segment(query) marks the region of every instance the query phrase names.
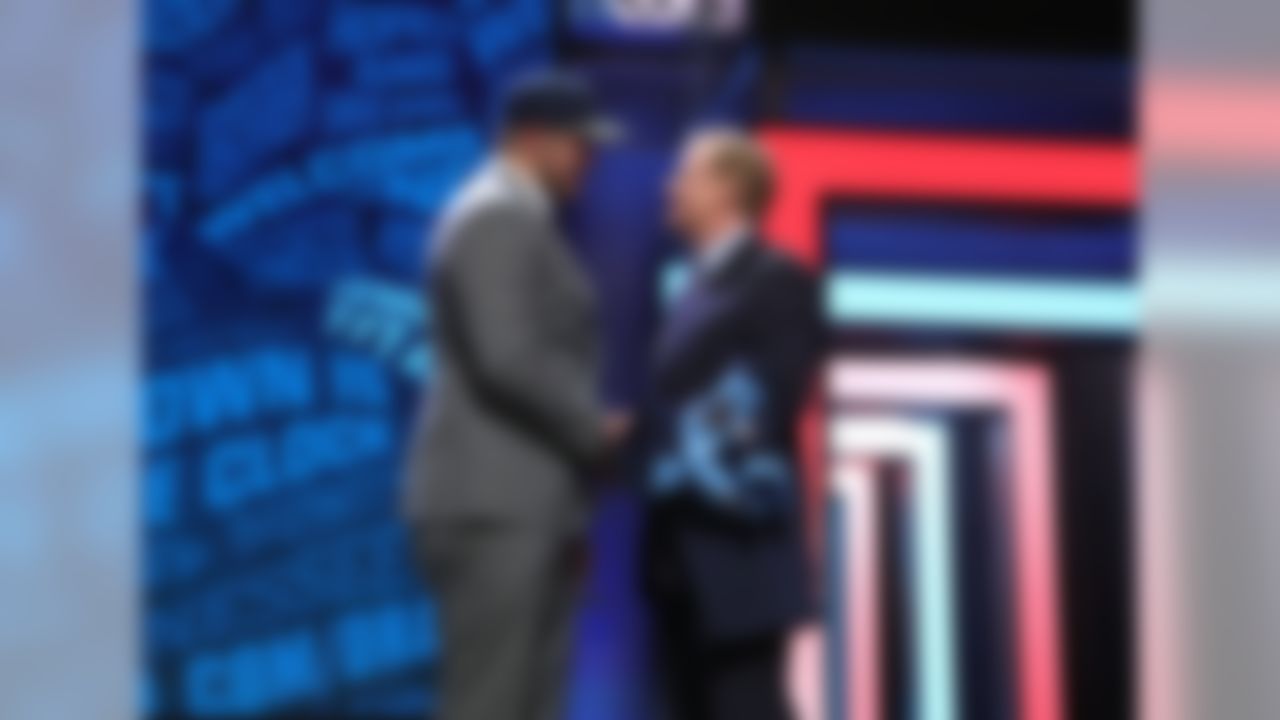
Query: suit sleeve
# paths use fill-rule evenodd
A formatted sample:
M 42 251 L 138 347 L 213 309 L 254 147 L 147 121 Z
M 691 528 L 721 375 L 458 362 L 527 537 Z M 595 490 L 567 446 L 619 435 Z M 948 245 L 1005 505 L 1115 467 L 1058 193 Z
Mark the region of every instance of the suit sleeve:
M 815 370 L 826 346 L 826 332 L 822 318 L 818 284 L 809 273 L 797 267 L 789 266 L 778 272 L 761 294 L 756 313 L 759 330 L 756 358 L 770 397 L 771 417 L 776 424 L 774 431 L 786 435 L 793 430 L 796 417 L 807 398 Z
M 456 326 L 473 382 L 482 393 L 537 435 L 543 437 L 576 462 L 590 462 L 603 454 L 602 411 L 597 401 L 594 373 L 562 342 L 549 336 L 546 304 L 535 300 L 540 291 L 541 238 L 532 237 L 531 219 L 515 211 L 493 210 L 473 219 L 458 231 L 456 250 L 447 276 L 448 288 L 456 313 Z

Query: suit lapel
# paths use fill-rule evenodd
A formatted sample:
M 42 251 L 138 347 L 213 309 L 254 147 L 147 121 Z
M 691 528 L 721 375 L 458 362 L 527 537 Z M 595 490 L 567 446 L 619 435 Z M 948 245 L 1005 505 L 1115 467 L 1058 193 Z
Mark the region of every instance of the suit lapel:
M 743 245 L 715 271 L 706 276 L 694 278 L 690 285 L 672 307 L 660 335 L 657 359 L 659 373 L 678 364 L 681 358 L 692 352 L 698 344 L 734 306 L 735 286 L 759 250 L 754 240 Z

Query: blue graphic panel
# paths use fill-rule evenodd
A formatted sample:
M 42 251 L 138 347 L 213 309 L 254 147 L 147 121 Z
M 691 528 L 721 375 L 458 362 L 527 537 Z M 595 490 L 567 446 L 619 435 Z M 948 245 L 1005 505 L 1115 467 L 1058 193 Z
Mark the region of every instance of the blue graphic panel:
M 420 285 L 427 231 L 453 186 L 481 157 L 494 97 L 512 73 L 549 61 L 552 6 L 541 0 L 450 0 L 363 2 L 356 0 L 148 0 L 145 6 L 145 230 L 141 252 L 147 311 L 143 493 L 146 654 L 141 699 L 149 717 L 426 717 L 435 703 L 433 679 L 439 650 L 432 605 L 414 572 L 407 534 L 395 514 L 399 467 L 408 424 L 431 374 L 431 314 Z
M 773 112 L 796 124 L 875 127 L 888 129 L 1127 138 L 1134 126 L 1132 98 L 1133 66 L 1120 58 L 1052 55 L 1034 56 L 979 52 L 898 50 L 825 45 L 789 47 L 778 62 L 787 78 L 772 101 Z
M 256 166 L 273 151 L 277 151 L 299 141 L 309 121 L 314 80 L 314 64 L 305 42 L 287 49 L 262 65 L 204 111 L 200 123 L 198 164 L 202 195 L 211 196 L 225 191 L 228 186 Z M 226 152 L 227 143 L 235 143 L 236 152 Z
M 832 267 L 864 271 L 884 270 L 1039 278 L 1131 280 L 1135 275 L 1137 264 L 1136 219 L 1128 212 L 1039 210 L 974 206 L 956 207 L 885 203 L 874 204 L 836 203 L 826 211 L 828 261 Z

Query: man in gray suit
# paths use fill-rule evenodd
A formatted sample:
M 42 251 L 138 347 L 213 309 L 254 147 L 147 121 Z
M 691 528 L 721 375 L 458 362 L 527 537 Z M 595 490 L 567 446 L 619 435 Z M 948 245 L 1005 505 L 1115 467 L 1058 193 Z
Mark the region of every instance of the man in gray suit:
M 597 394 L 598 334 L 591 287 L 556 225 L 555 204 L 575 193 L 595 144 L 614 133 L 580 80 L 562 73 L 528 77 L 508 94 L 496 155 L 465 184 L 446 211 L 433 241 L 430 288 L 437 318 L 436 375 L 413 442 L 404 503 L 415 534 L 416 549 L 437 603 L 443 642 L 438 720 L 558 720 L 587 509 L 582 471 L 606 456 L 629 431 L 629 415 L 605 409 Z

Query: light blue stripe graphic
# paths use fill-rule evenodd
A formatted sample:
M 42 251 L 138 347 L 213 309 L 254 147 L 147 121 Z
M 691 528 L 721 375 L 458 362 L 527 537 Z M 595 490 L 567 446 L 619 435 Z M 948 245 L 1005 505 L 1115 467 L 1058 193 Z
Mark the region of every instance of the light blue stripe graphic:
M 1003 330 L 1031 330 L 1068 333 L 1128 333 L 1136 330 L 1140 322 L 1139 292 L 1133 284 L 1118 282 L 983 277 L 843 271 L 829 275 L 826 287 L 826 306 L 829 317 L 840 325 L 920 325 L 934 327 Z

